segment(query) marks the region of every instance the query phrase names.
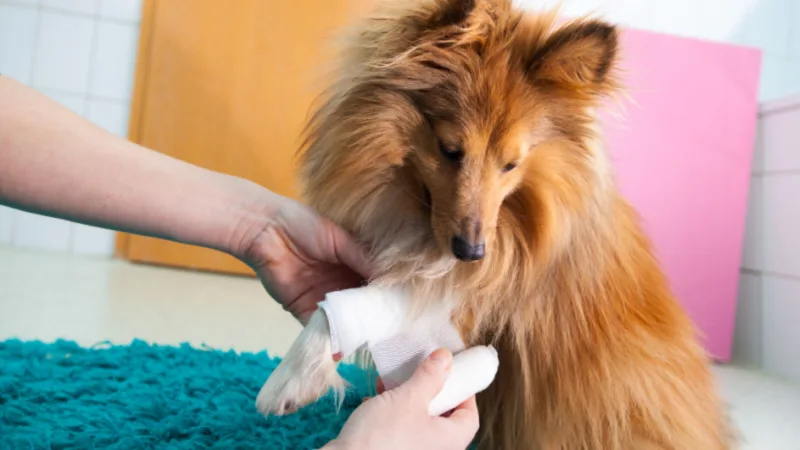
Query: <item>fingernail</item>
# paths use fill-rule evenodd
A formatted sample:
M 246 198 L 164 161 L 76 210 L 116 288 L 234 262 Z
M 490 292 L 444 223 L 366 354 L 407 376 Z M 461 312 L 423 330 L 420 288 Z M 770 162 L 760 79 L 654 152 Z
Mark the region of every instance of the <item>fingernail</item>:
M 445 349 L 438 349 L 429 356 L 430 360 L 436 364 L 442 369 L 448 369 L 452 362 L 452 356 L 451 352 Z

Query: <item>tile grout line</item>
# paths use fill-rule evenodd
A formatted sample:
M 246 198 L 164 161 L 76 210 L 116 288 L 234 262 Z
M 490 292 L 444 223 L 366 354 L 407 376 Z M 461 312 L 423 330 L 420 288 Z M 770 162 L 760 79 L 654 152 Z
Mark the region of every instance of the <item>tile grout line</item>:
M 129 104 L 131 101 L 131 99 L 124 99 L 86 93 L 86 94 L 77 93 L 75 92 L 62 89 L 39 86 L 35 88 L 57 94 L 78 97 L 90 101 L 94 100 L 112 103 L 120 103 Z
M 80 98 L 86 101 L 83 117 L 87 117 L 89 110 L 89 102 L 97 100 L 105 102 L 129 105 L 132 99 L 126 99 L 95 95 L 91 94 L 91 85 L 97 46 L 99 23 L 107 20 L 107 18 L 100 16 L 99 10 L 100 6 L 99 0 L 97 0 L 95 12 L 93 15 L 76 13 L 54 8 L 45 7 L 40 3 L 33 7 L 29 5 L 24 5 L 11 2 L 10 5 L 19 6 L 25 9 L 35 9 L 37 12 L 37 21 L 35 35 L 36 42 L 34 43 L 35 53 L 31 69 L 32 73 L 28 85 L 40 91 L 46 91 L 62 95 L 66 95 Z M 58 88 L 52 88 L 38 85 L 35 81 L 35 65 L 36 55 L 39 51 L 38 47 L 41 30 L 42 13 L 46 11 L 57 12 L 60 14 L 85 18 L 91 18 L 93 22 L 92 49 L 89 72 L 87 79 L 86 93 L 80 93 Z M 139 22 L 126 23 L 130 25 L 139 26 Z M 0 0 L 0 4 L 9 4 L 7 1 Z
M 796 281 L 800 281 L 800 276 L 798 275 L 787 274 L 778 272 L 758 270 L 756 269 L 742 268 L 740 273 L 751 275 L 767 276 L 775 278 L 791 280 Z
M 780 170 L 760 171 L 751 173 L 752 177 L 765 177 L 769 176 L 790 175 L 800 175 L 800 169 L 788 169 L 784 170 Z
M 99 13 L 101 5 L 100 0 L 95 0 L 94 4 L 95 11 L 92 17 L 92 34 L 89 64 L 86 85 L 87 100 L 84 106 L 84 110 L 82 115 L 88 122 L 88 118 L 91 106 L 88 98 L 91 94 L 96 64 L 96 57 L 98 52 L 99 32 L 100 19 L 99 18 Z M 68 237 L 66 252 L 72 254 L 77 254 L 76 250 L 75 239 L 78 224 L 69 220 Z
M 140 20 L 136 19 L 123 19 L 115 17 L 105 16 L 100 15 L 99 10 L 99 3 L 97 12 L 92 14 L 55 7 L 42 5 L 41 2 L 34 5 L 16 2 L 12 0 L 0 0 L 0 4 L 23 9 L 33 9 L 42 12 L 51 12 L 69 16 L 88 18 L 92 18 L 99 17 L 101 20 L 118 24 L 129 25 L 140 25 Z
M 27 81 L 29 86 L 33 86 L 36 76 L 37 64 L 37 60 L 40 49 L 40 42 L 42 16 L 42 9 L 41 2 L 39 2 L 34 9 L 36 10 L 36 21 L 34 35 L 33 55 L 31 59 L 30 68 L 30 73 Z M 11 235 L 10 246 L 16 248 L 18 247 L 16 243 L 17 239 L 17 233 L 22 212 L 21 210 L 15 209 L 15 212 L 12 218 L 10 229 Z
M 790 20 L 788 33 L 786 45 L 787 59 L 790 59 L 792 55 L 791 49 L 794 36 L 797 30 L 795 20 Z M 797 9 L 797 0 L 789 2 L 790 9 L 789 14 L 790 18 L 796 17 Z M 785 79 L 786 86 L 784 87 L 787 92 L 789 89 L 788 83 L 789 85 L 788 73 L 786 81 Z
M 84 112 L 83 117 L 88 119 L 91 108 L 90 102 L 91 102 L 90 96 L 92 96 L 92 88 L 96 66 L 99 42 L 99 22 L 98 17 L 100 6 L 100 0 L 95 0 L 95 13 L 92 20 L 93 24 L 89 64 L 86 84 L 85 89 L 87 102 L 84 106 Z
M 798 109 L 796 105 L 784 105 L 782 106 L 770 108 L 768 111 L 759 111 L 758 115 L 760 119 L 761 118 L 768 117 L 773 115 L 777 115 L 797 110 Z M 776 100 L 769 100 L 765 102 L 759 102 L 762 103 L 768 103 Z M 800 58 L 797 59 L 800 61 Z

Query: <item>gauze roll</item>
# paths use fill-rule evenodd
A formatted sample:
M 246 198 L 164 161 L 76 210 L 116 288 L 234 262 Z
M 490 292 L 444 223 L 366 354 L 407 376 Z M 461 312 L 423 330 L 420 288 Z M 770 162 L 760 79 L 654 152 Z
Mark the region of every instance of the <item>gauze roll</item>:
M 471 396 L 486 389 L 494 379 L 499 365 L 499 360 L 496 350 L 490 346 L 476 346 L 465 350 L 455 355 L 452 362 L 452 367 L 443 388 L 429 404 L 429 414 L 433 416 L 439 416 L 455 408 Z
M 455 407 L 472 395 L 484 389 L 493 379 L 497 370 L 497 356 L 492 347 L 480 347 L 460 357 L 464 344 L 458 331 L 452 324 L 449 302 L 439 302 L 412 316 L 410 293 L 401 289 L 387 289 L 369 286 L 329 293 L 319 306 L 327 315 L 333 354 L 340 353 L 344 357 L 351 356 L 360 346 L 367 345 L 379 375 L 386 389 L 393 389 L 408 380 L 422 361 L 437 349 L 446 348 L 454 354 L 453 366 L 445 387 L 432 405 L 434 413 L 444 407 L 449 407 L 437 415 Z

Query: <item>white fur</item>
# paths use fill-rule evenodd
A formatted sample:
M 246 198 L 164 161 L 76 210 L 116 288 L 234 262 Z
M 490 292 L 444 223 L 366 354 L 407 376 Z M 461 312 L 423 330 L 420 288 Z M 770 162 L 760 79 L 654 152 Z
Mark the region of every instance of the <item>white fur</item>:
M 340 402 L 344 397 L 345 382 L 337 372 L 337 364 L 333 359 L 328 323 L 324 313 L 319 309 L 312 316 L 309 322 L 300 335 L 294 342 L 285 357 L 268 379 L 260 391 L 256 401 L 256 407 L 264 415 L 283 415 L 293 413 L 299 408 L 317 400 L 333 388 Z

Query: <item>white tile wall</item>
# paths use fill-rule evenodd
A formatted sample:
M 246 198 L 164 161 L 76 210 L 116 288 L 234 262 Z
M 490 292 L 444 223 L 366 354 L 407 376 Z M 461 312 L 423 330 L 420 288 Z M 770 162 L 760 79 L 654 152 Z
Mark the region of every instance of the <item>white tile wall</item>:
M 785 82 L 785 91 L 789 93 L 800 93 L 800 56 L 793 56 L 787 60 L 787 76 Z M 798 27 L 798 33 L 800 33 L 800 27 Z M 800 52 L 799 52 L 794 55 L 800 55 Z
M 108 230 L 98 228 L 81 224 L 73 224 L 70 248 L 72 252 L 80 254 L 103 255 L 108 255 L 113 254 L 115 243 L 115 233 Z
M 763 335 L 764 369 L 793 379 L 800 380 L 800 337 L 800 327 L 797 322 L 800 317 L 800 278 L 795 279 L 766 276 L 763 280 Z
M 763 178 L 764 187 L 763 192 L 763 217 L 762 221 L 763 233 L 761 240 L 763 244 L 762 265 L 761 269 L 765 271 L 800 277 L 800 240 L 797 235 L 800 228 L 800 174 L 765 174 Z
M 100 17 L 116 19 L 129 22 L 138 22 L 141 17 L 141 0 L 100 0 Z
M 39 4 L 40 4 L 41 0 L 7 0 L 3 3 L 17 4 L 25 6 L 35 6 Z
M 651 0 L 602 0 L 603 5 L 599 12 L 610 20 L 622 25 L 642 29 L 648 29 L 653 30 L 655 22 L 654 12 L 659 2 Z
M 57 91 L 52 91 L 45 89 L 40 90 L 53 100 L 58 102 L 80 115 L 85 116 L 87 109 L 88 101 L 85 96 L 81 95 Z
M 110 132 L 122 137 L 127 136 L 128 132 L 127 128 L 129 116 L 129 107 L 119 102 L 92 99 L 89 103 L 87 118 L 92 122 Z
M 779 98 L 787 89 L 789 73 L 788 61 L 784 57 L 770 53 L 764 53 L 762 56 L 762 65 L 760 77 L 759 95 L 763 99 L 772 99 Z
M 7 245 L 12 242 L 13 228 L 17 212 L 7 207 L 0 205 L 0 245 Z
M 763 238 L 764 234 L 763 215 L 763 206 L 764 200 L 763 185 L 763 177 L 752 177 L 748 199 L 748 206 L 746 220 L 745 240 L 743 251 L 743 260 L 742 264 L 743 268 L 755 271 L 763 271 Z
M 0 4 L 0 71 L 5 75 L 18 80 L 29 80 L 32 73 L 32 63 L 35 53 L 37 30 L 38 15 L 36 10 L 11 6 Z
M 751 0 L 707 0 L 703 1 L 689 0 L 673 0 L 669 1 L 654 2 L 652 13 L 652 29 L 682 36 L 718 41 L 726 41 L 732 35 L 750 7 Z M 707 19 L 712 16 L 717 16 L 713 22 Z M 693 10 L 692 14 L 686 13 Z
M 32 86 L 77 113 L 116 134 L 126 136 L 138 38 L 141 0 L 0 0 L 0 73 Z M 68 251 L 85 254 L 112 255 L 114 245 L 114 232 L 0 207 L 0 244 L 58 251 Z
M 79 94 L 86 94 L 89 82 L 89 77 L 96 23 L 91 17 L 73 16 L 53 11 L 43 11 L 41 15 L 37 49 L 34 67 L 34 74 L 33 85 L 41 88 L 54 89 Z
M 15 247 L 59 251 L 65 252 L 69 250 L 71 243 L 71 232 L 72 224 L 67 221 L 38 215 L 25 212 L 19 212 L 14 225 L 12 237 L 12 243 Z
M 732 33 L 733 41 L 746 45 L 760 48 L 769 53 L 777 55 L 789 55 L 789 37 L 794 24 L 792 23 L 793 3 L 797 0 L 764 0 L 760 1 L 746 0 L 739 0 L 731 3 L 742 4 L 741 10 L 747 14 L 741 17 L 738 26 Z M 729 2 L 719 1 L 722 10 Z
M 762 291 L 763 275 L 756 273 L 743 273 L 740 279 L 738 305 L 734 337 L 733 358 L 735 362 L 751 366 L 759 367 L 763 365 L 763 300 Z
M 800 27 L 795 24 L 800 24 L 800 6 L 795 1 L 792 6 L 792 14 L 791 12 L 792 23 L 796 25 L 794 26 L 790 32 L 789 53 L 796 56 L 800 54 Z
M 96 62 L 93 67 L 90 92 L 94 96 L 102 97 L 119 100 L 126 100 L 130 99 L 133 83 L 135 68 L 135 62 L 138 39 L 138 28 L 136 24 L 100 22 L 98 26 L 98 36 L 95 57 Z
M 67 12 L 71 12 L 88 14 L 90 15 L 96 13 L 98 6 L 98 0 L 42 0 L 42 5 L 49 9 L 59 10 Z
M 795 171 L 800 172 L 800 108 L 790 110 L 777 114 L 771 114 L 767 120 L 762 121 L 762 141 L 761 146 L 770 150 L 762 154 L 763 159 L 761 165 L 753 172 L 781 173 Z
M 800 96 L 763 105 L 759 121 L 759 130 L 753 166 L 743 259 L 743 272 L 740 285 L 734 348 L 734 357 L 740 362 L 763 367 L 769 371 L 800 380 L 800 267 L 800 240 L 797 235 L 800 228 L 800 209 L 797 205 L 800 197 Z

